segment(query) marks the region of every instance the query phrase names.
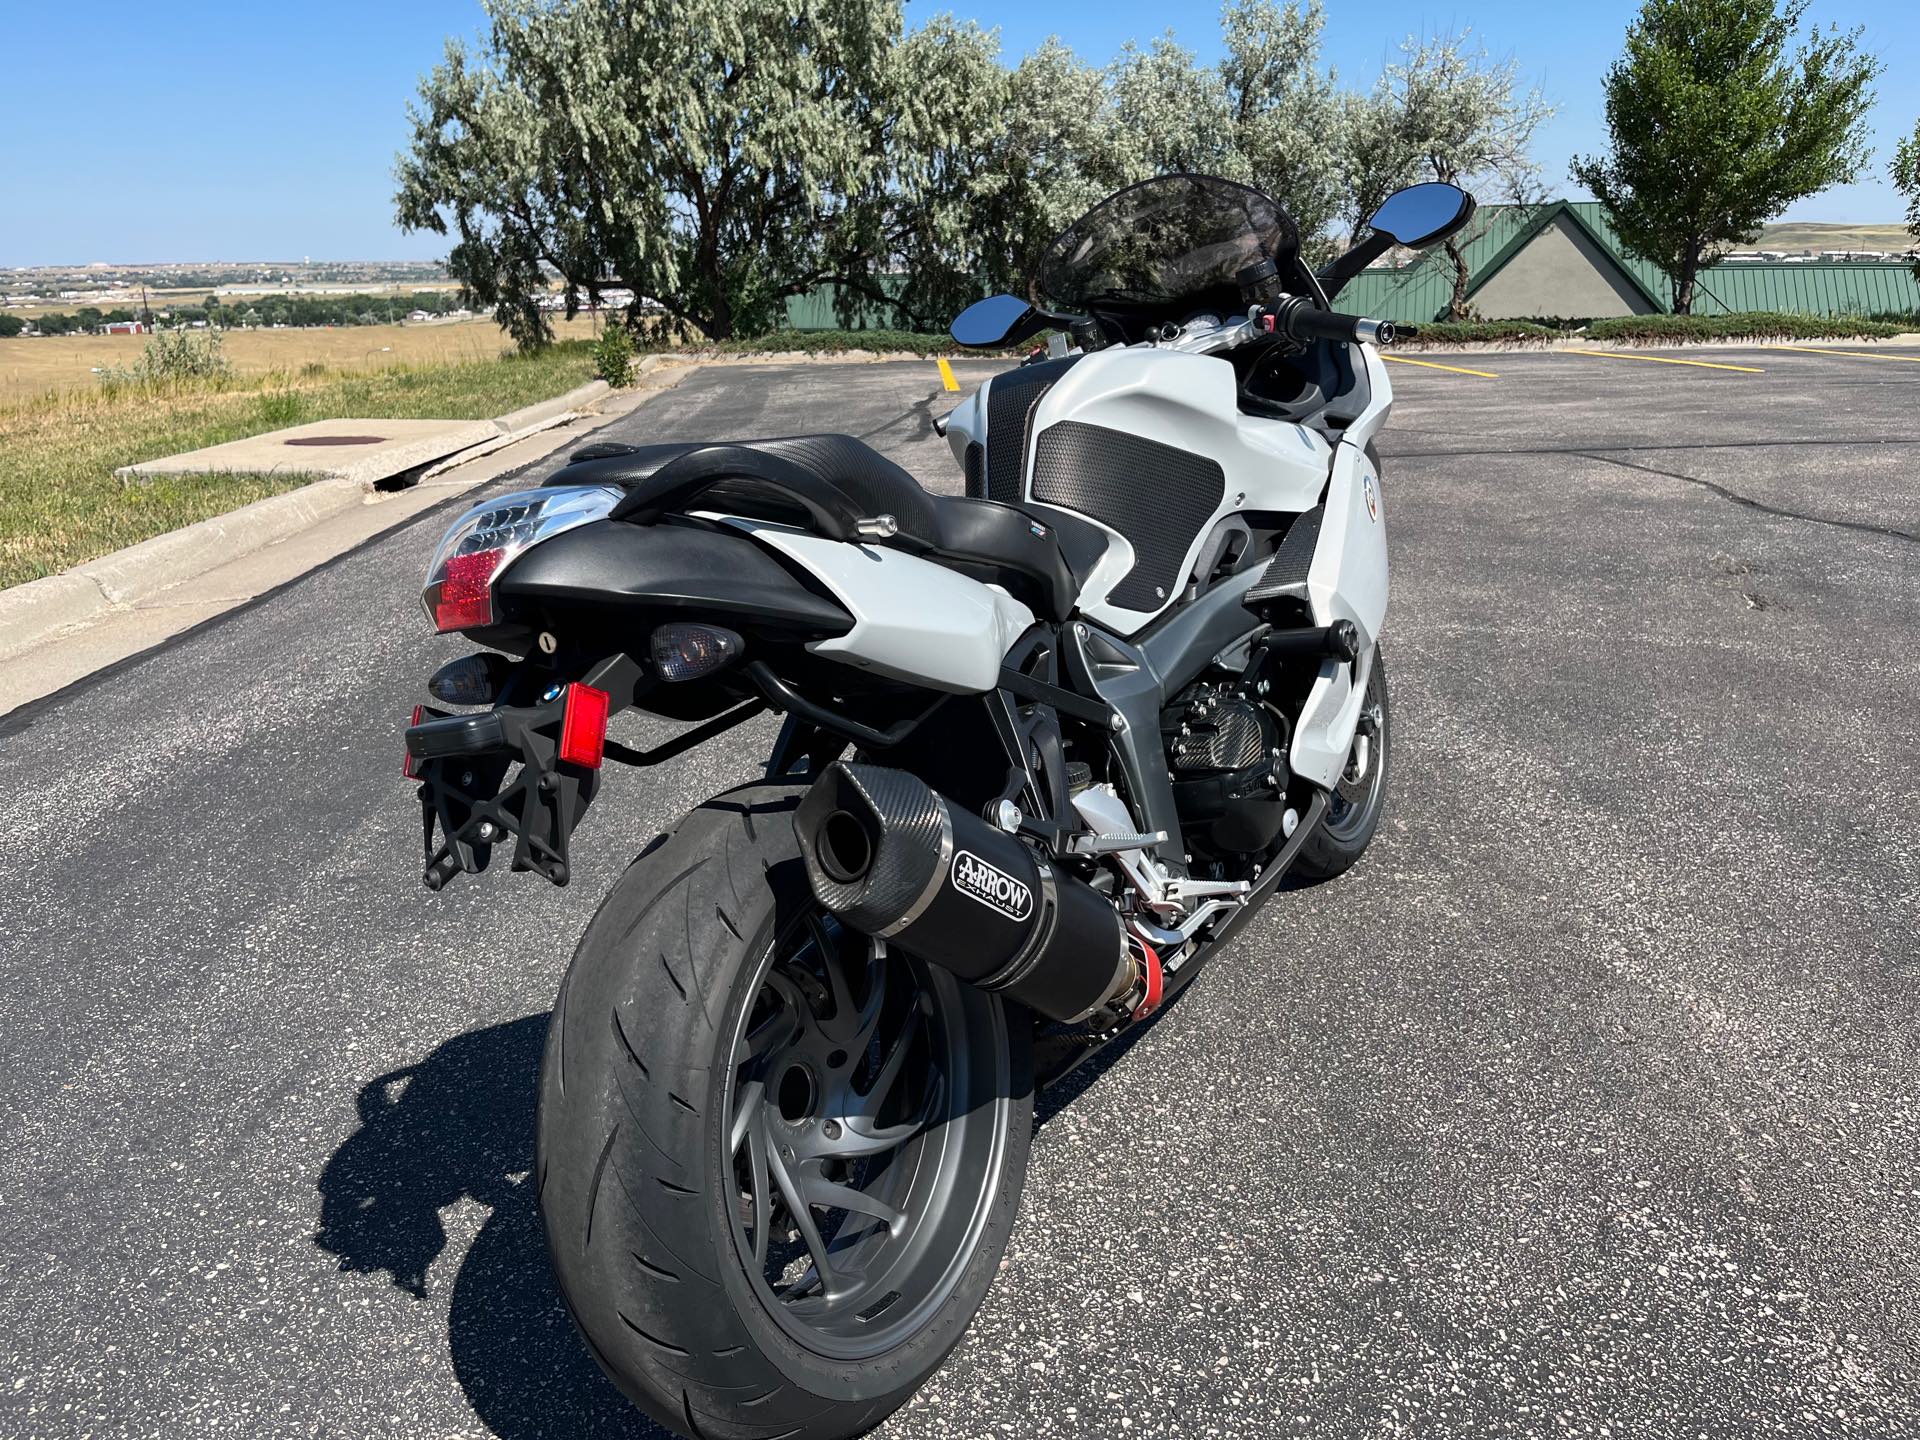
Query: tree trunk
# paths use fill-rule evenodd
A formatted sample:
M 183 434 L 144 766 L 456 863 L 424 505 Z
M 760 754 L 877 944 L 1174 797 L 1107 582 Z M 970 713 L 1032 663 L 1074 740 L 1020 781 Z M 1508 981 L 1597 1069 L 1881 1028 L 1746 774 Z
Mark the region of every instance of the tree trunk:
M 1695 252 L 1684 259 L 1674 285 L 1674 314 L 1691 315 L 1698 271 L 1698 256 Z
M 1454 280 L 1446 318 L 1451 321 L 1462 321 L 1468 318 L 1467 294 L 1471 276 L 1463 251 L 1450 239 L 1444 243 L 1444 250 L 1454 265 Z

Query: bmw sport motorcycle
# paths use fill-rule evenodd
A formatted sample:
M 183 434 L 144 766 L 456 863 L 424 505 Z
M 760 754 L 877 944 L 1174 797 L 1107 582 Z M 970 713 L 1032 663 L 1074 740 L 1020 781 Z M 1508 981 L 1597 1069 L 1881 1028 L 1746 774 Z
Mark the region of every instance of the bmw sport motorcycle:
M 1393 327 L 1329 308 L 1342 283 L 1392 246 L 1430 246 L 1467 223 L 1474 201 L 1450 185 L 1419 185 L 1389 198 L 1356 248 L 1313 274 L 1284 208 L 1257 190 L 1175 174 L 1121 190 L 1064 231 L 1038 265 L 1032 297 L 982 300 L 953 322 L 961 346 L 1000 348 L 1051 335 L 1026 363 L 997 374 L 938 424 L 966 476 L 965 497 L 929 495 L 907 472 L 849 436 L 810 435 L 733 444 L 586 445 L 540 489 L 482 500 L 451 528 L 431 562 L 423 599 L 432 624 L 487 647 L 441 668 L 406 734 L 407 772 L 420 783 L 430 889 L 511 848 L 511 867 L 567 883 L 572 838 L 611 763 L 653 766 L 770 709 L 785 716 L 760 781 L 715 795 L 637 857 L 599 907 L 570 964 L 551 1019 L 540 1084 L 536 1183 L 558 1285 L 599 1365 L 653 1419 L 686 1435 L 846 1437 L 885 1417 L 938 1367 L 982 1302 L 1010 1234 L 1026 1164 L 1034 1093 L 1167 1004 L 1288 876 L 1328 879 L 1356 862 L 1381 820 L 1393 735 L 1379 642 L 1388 594 L 1377 435 L 1393 398 L 1380 353 Z M 608 717 L 632 707 L 688 726 L 648 751 L 608 738 Z

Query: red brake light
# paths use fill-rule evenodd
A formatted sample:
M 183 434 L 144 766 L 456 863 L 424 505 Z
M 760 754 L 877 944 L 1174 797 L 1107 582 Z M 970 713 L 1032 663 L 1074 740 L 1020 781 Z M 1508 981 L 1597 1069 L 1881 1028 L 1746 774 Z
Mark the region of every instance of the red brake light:
M 410 751 L 403 751 L 403 777 L 411 780 L 419 778 L 414 768 L 414 759 Z M 413 709 L 409 728 L 419 725 L 422 721 L 424 713 L 424 706 L 416 704 Z
M 558 756 L 560 761 L 591 769 L 599 769 L 603 759 L 606 732 L 610 709 L 610 696 L 608 692 L 579 683 L 570 683 L 567 688 L 560 737 Z
M 449 556 L 445 564 L 445 577 L 432 604 L 436 628 L 442 633 L 493 624 L 491 585 L 508 552 L 496 548 Z

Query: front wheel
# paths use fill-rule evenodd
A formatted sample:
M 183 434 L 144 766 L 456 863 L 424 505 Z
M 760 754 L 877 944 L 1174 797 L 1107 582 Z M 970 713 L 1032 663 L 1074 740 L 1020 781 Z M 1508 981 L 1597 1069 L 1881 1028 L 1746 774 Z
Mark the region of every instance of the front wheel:
M 595 916 L 570 966 L 548 1034 L 539 1105 L 539 1198 L 559 1287 L 597 1360 L 628 1397 L 657 1420 L 687 1435 L 841 1437 L 860 1433 L 904 1401 L 943 1361 L 983 1299 L 1010 1233 L 1025 1167 L 1031 1124 L 1030 1024 L 1022 1011 L 839 925 L 811 896 L 790 819 L 804 786 L 756 786 L 715 797 L 627 871 Z
M 1352 749 L 1320 827 L 1304 844 L 1295 863 L 1295 872 L 1310 881 L 1327 880 L 1342 873 L 1356 863 L 1371 842 L 1383 814 L 1389 776 L 1392 732 L 1383 651 L 1375 647 Z

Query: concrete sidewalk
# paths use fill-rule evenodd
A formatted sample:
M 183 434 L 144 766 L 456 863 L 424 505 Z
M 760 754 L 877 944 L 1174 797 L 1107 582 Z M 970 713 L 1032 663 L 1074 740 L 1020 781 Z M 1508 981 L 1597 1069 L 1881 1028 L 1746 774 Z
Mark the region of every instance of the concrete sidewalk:
M 677 383 L 691 367 L 655 369 L 641 388 L 613 394 L 603 381 L 492 421 L 457 422 L 468 443 L 459 453 L 435 466 L 430 452 L 408 467 L 415 477 L 405 488 L 381 491 L 367 474 L 328 475 L 313 483 L 126 548 L 58 574 L 0 591 L 0 716 L 268 592 L 437 505 L 542 461 L 637 408 L 659 390 Z M 322 424 L 364 434 L 410 424 L 436 425 L 450 433 L 451 422 L 331 421 Z M 272 436 L 233 443 L 247 447 Z

